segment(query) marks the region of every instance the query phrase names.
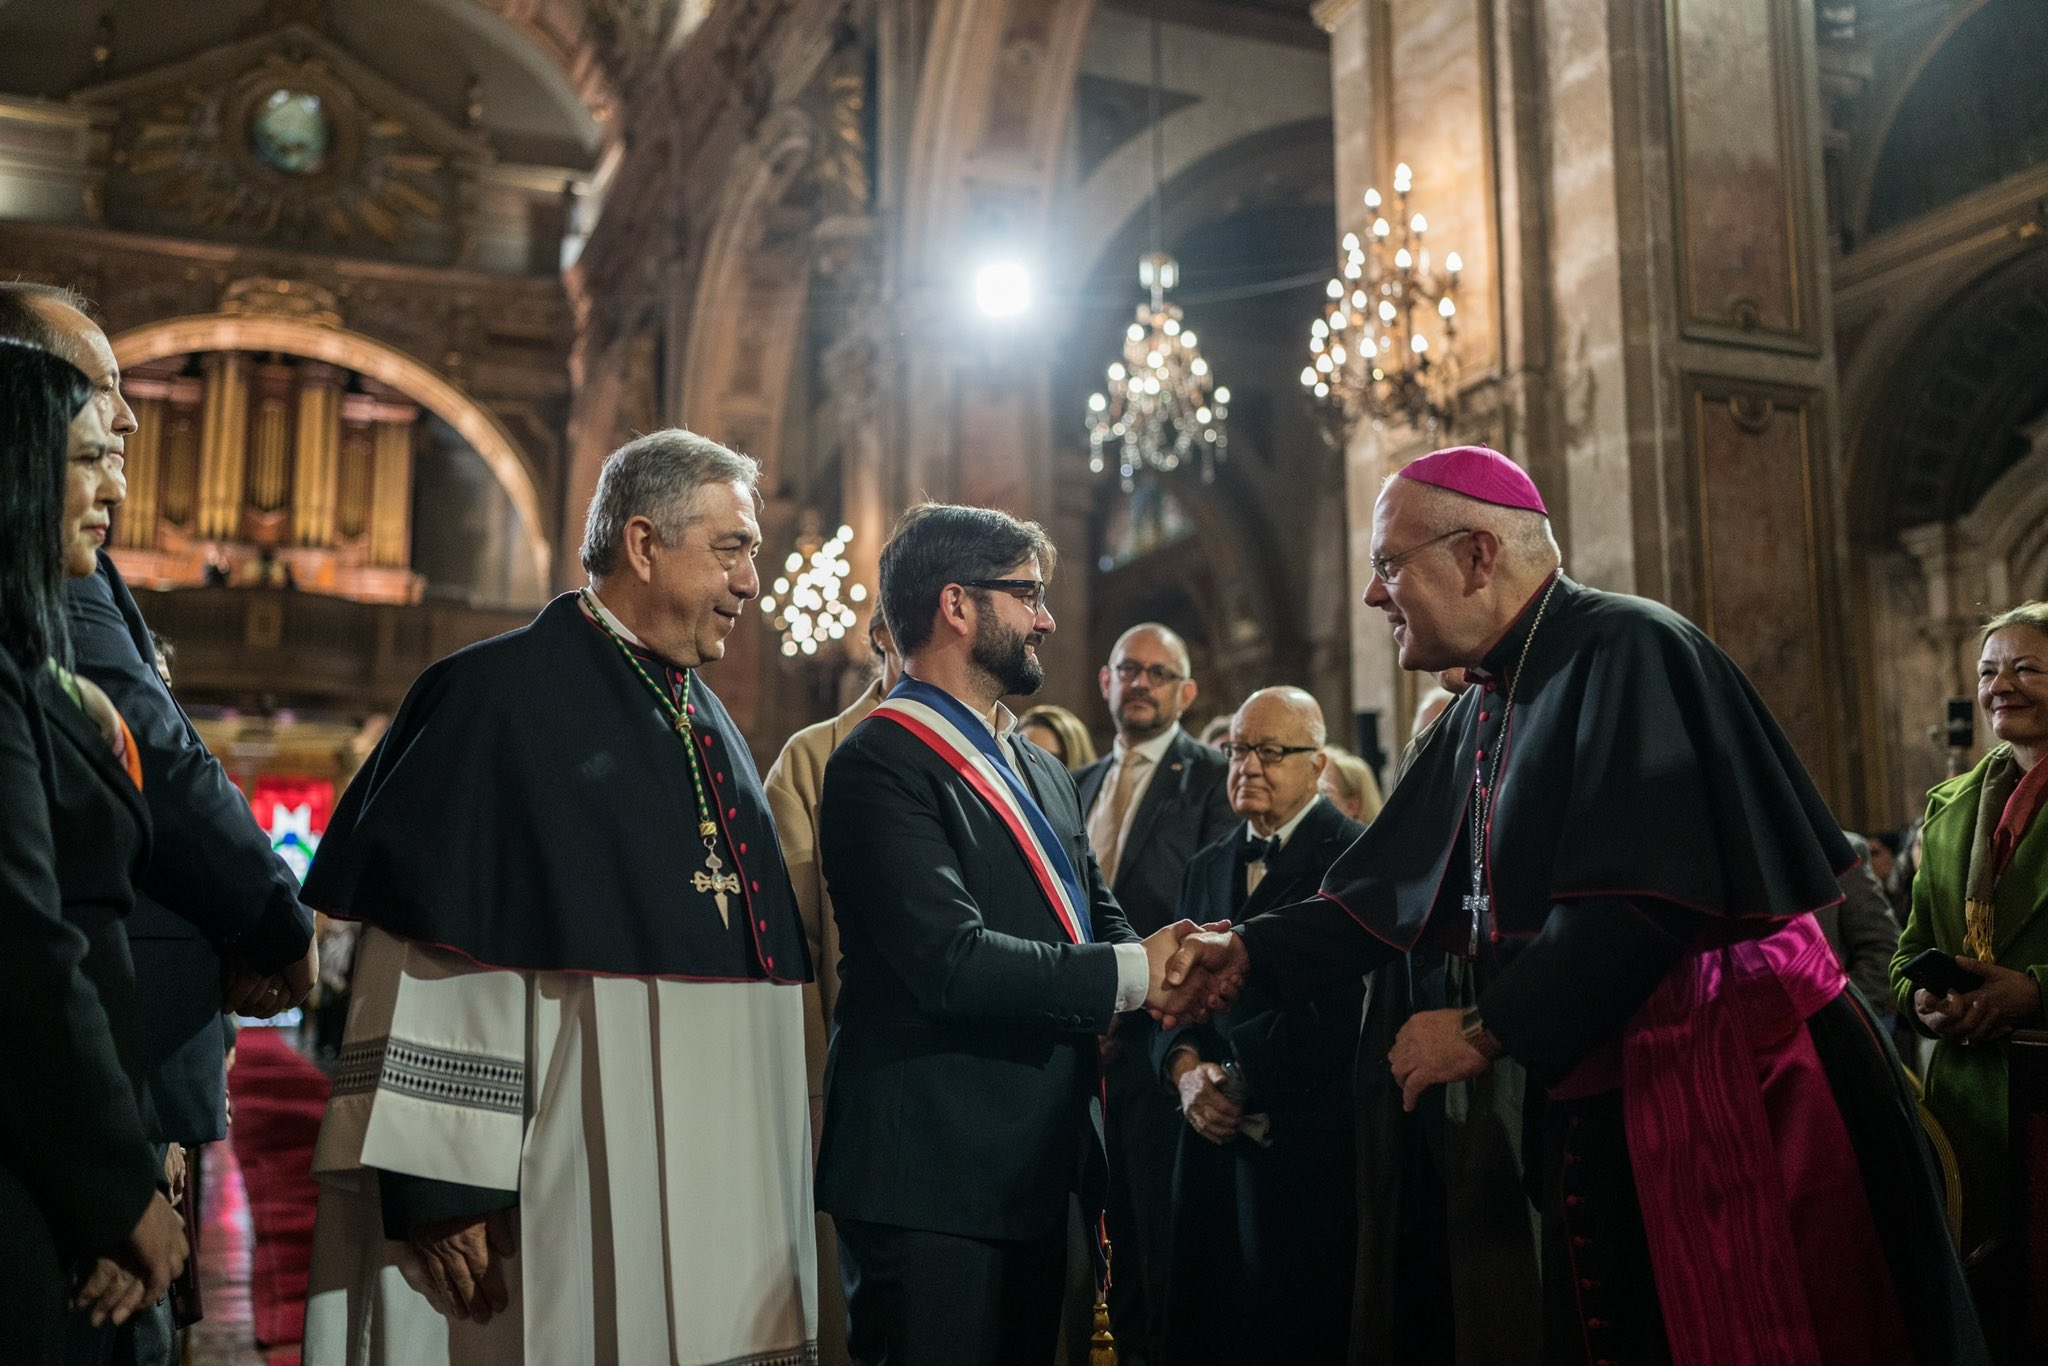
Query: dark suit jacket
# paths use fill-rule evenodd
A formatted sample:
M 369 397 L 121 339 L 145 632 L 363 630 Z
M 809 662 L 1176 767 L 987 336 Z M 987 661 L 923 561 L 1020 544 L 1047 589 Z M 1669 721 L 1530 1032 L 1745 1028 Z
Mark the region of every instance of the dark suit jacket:
M 232 955 L 263 972 L 277 971 L 304 954 L 312 932 L 311 914 L 298 902 L 296 881 L 253 820 L 247 801 L 208 751 L 155 670 L 152 646 L 139 609 L 112 562 L 103 552 L 96 574 L 67 582 L 67 607 L 78 670 L 106 691 L 138 740 L 156 839 L 128 925 L 141 1009 L 137 1030 L 140 1058 L 150 1077 L 162 1139 L 199 1144 L 224 1138 L 225 1051 L 221 1026 L 221 958 Z
M 1206 1061 L 1235 1061 L 1252 1088 L 1245 1112 L 1273 1114 L 1277 1142 L 1290 1126 L 1348 1129 L 1352 1128 L 1351 1072 L 1359 1035 L 1363 992 L 1362 979 L 1355 977 L 1327 986 L 1296 1004 L 1285 1004 L 1262 984 L 1249 984 L 1232 1010 L 1203 1025 L 1185 1026 L 1161 1033 L 1153 1054 L 1160 1072 L 1174 1048 L 1192 1044 Z M 1236 908 L 1237 848 L 1244 838 L 1242 821 L 1225 837 L 1198 853 L 1187 869 L 1179 915 L 1203 923 L 1224 920 L 1240 921 L 1273 908 L 1314 898 L 1329 868 L 1364 829 L 1325 799 L 1317 798 L 1243 907 Z M 1328 912 L 1339 917 L 1345 913 L 1332 903 Z
M 0 944 L 0 1084 L 0 1204 L 11 1216 L 0 1223 L 1 1261 L 14 1268 L 16 1250 L 52 1240 L 66 1262 L 123 1241 L 156 1189 L 157 1162 L 146 1138 L 139 1073 L 121 1046 L 132 1022 L 133 982 L 120 923 L 131 902 L 131 878 L 148 851 L 148 811 L 93 724 L 44 671 L 27 677 L 0 653 Z M 31 1199 L 48 1229 L 31 1228 L 19 1215 Z
M 1026 742 L 1009 747 L 1077 870 L 1087 897 L 1095 943 L 1068 941 L 1005 826 L 942 758 L 899 724 L 871 715 L 840 745 L 826 765 L 819 820 L 821 859 L 841 936 L 841 985 L 829 1051 L 817 1186 L 818 1208 L 837 1217 L 998 1241 L 1036 1238 L 1063 1230 L 1070 1190 L 1097 1197 L 1104 1163 L 1094 1037 L 1108 1030 L 1118 982 L 1113 944 L 1135 939 L 1092 858 L 1072 781 L 1056 760 Z
M 1132 928 L 1144 936 L 1174 921 L 1185 869 L 1194 854 L 1242 823 L 1230 808 L 1225 787 L 1228 762 L 1222 752 L 1181 731 L 1176 734 L 1139 803 L 1122 851 L 1112 889 Z M 1113 761 L 1113 755 L 1086 766 L 1074 775 L 1083 816 L 1095 805 Z

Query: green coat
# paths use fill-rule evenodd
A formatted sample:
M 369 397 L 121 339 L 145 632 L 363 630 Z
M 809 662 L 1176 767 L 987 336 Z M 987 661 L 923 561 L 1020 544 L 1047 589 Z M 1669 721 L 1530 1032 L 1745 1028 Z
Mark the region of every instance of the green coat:
M 1955 1149 L 1962 1180 L 1965 1248 L 2004 1231 L 2013 1215 L 2009 1190 L 2008 1047 L 1966 1047 L 1937 1040 L 1928 1071 L 1925 1100 Z M 1963 952 L 1965 895 L 1970 844 L 1990 755 L 1974 769 L 1931 789 L 1923 831 L 1923 854 L 1912 890 L 1912 907 L 1891 967 L 1892 992 L 1902 1017 L 1918 1023 L 1911 1006 L 1912 986 L 1899 975 L 1904 964 L 1931 946 L 1953 955 Z M 2032 975 L 2038 988 L 2048 988 L 2048 813 L 2035 819 L 1996 888 L 1994 900 L 1995 962 Z

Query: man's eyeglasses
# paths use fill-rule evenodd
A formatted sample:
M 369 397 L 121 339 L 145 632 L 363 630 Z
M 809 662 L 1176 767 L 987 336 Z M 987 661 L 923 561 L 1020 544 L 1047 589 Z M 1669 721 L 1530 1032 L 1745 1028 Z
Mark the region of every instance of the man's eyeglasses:
M 1450 538 L 1471 533 L 1474 528 L 1466 527 L 1448 531 L 1391 556 L 1373 556 L 1368 559 L 1372 573 L 1385 582 L 1393 582 L 1398 576 L 1402 563 L 1427 548 Z
M 1047 585 L 1043 579 L 979 579 L 961 582 L 963 587 L 1001 591 L 1017 597 L 1028 605 L 1035 614 L 1043 610 L 1046 599 Z
M 1130 684 L 1142 676 L 1153 687 L 1162 688 L 1185 679 L 1186 675 L 1174 672 L 1162 665 L 1141 665 L 1128 660 L 1111 665 L 1113 673 L 1125 684 Z
M 1276 744 L 1248 745 L 1232 741 L 1222 746 L 1232 763 L 1243 763 L 1249 756 L 1256 755 L 1263 767 L 1277 766 L 1288 757 L 1296 754 L 1317 752 L 1319 746 L 1285 746 Z

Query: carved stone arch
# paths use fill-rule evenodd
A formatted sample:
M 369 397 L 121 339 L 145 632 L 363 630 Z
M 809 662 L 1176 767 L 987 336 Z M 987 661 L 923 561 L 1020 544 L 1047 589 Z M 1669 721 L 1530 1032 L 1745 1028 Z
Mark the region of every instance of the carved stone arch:
M 268 351 L 326 362 L 353 370 L 390 386 L 446 421 L 476 450 L 505 492 L 529 538 L 539 583 L 550 583 L 551 543 L 540 513 L 539 478 L 530 456 L 489 409 L 418 358 L 370 337 L 317 322 L 278 316 L 211 314 L 162 319 L 124 332 L 110 339 L 116 359 L 124 370 L 164 357 L 216 351 Z
M 1986 563 L 1986 600 L 2007 605 L 2026 599 L 2048 599 L 2048 418 L 2028 428 L 2028 453 L 1993 485 L 1959 527 L 1964 541 L 1977 549 Z
M 958 247 L 968 239 L 996 240 L 1023 250 L 1035 246 L 1044 230 L 1083 44 L 1095 0 L 938 0 L 930 27 L 907 163 L 901 245 L 904 281 L 913 287 L 944 284 L 927 272 L 963 270 Z
M 1857 156 L 1850 174 L 1849 220 L 1857 239 L 1865 232 L 1876 171 L 1897 116 L 1923 73 L 1957 31 L 1993 0 L 1959 0 L 1911 55 L 1883 99 L 1862 121 L 1856 135 Z
M 771 489 L 782 457 L 781 432 L 793 374 L 799 364 L 809 280 L 808 214 L 785 213 L 791 194 L 805 192 L 817 133 L 812 119 L 798 108 L 785 107 L 768 120 L 738 164 L 716 209 L 697 279 L 683 368 L 679 410 L 685 425 L 760 459 Z
M 1885 545 L 1904 527 L 1933 520 L 1955 520 L 1980 505 L 1984 492 L 2016 462 L 2025 448 L 2027 428 L 2048 406 L 2048 251 L 2037 246 L 2023 249 L 1968 278 L 1926 282 L 1948 288 L 1891 321 L 1885 347 L 1856 366 L 1855 384 L 1844 382 L 1844 410 L 1851 415 L 1849 526 L 1853 536 L 1864 544 Z

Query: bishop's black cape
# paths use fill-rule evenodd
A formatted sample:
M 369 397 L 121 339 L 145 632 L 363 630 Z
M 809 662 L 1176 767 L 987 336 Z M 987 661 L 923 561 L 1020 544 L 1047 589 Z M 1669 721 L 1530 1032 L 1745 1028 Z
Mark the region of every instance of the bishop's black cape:
M 1522 1101 L 1518 1157 L 1508 1114 L 1452 1122 L 1434 1089 L 1414 1116 L 1401 1115 L 1381 1060 L 1399 1020 L 1383 1020 L 1360 1046 L 1382 1088 L 1361 1109 L 1362 1200 L 1352 1359 L 1523 1361 L 1669 1360 L 1624 1122 L 1621 1040 L 1629 1019 L 1686 952 L 1768 933 L 1841 895 L 1835 877 L 1853 855 L 1798 759 L 1742 673 L 1699 630 L 1658 603 L 1583 588 L 1560 575 L 1538 625 L 1540 591 L 1473 673 L 1477 681 L 1436 724 L 1379 816 L 1330 870 L 1318 901 L 1274 910 L 1241 926 L 1255 976 L 1293 998 L 1407 952 L 1416 968 L 1455 955 L 1489 1027 L 1532 1082 Z M 1807 1028 L 1848 1136 L 1917 1362 L 1981 1362 L 1984 1350 L 1943 1222 L 1928 1152 L 1897 1063 L 1851 990 L 1808 1017 Z M 1497 786 L 1485 872 L 1492 905 L 1475 938 L 1468 908 L 1474 777 Z M 1511 1193 L 1516 1168 L 1541 1216 L 1541 1307 L 1503 1293 L 1530 1275 L 1534 1248 Z M 1456 1348 L 1424 1330 L 1456 1317 Z M 1462 1005 L 1472 996 L 1425 1000 L 1419 986 L 1413 1008 Z M 1400 1278 L 1422 1265 L 1419 1296 Z M 1433 1251 L 1410 1234 L 1438 1228 Z
M 531 625 L 460 651 L 432 666 L 414 683 L 387 733 L 339 803 L 304 886 L 304 901 L 334 915 L 373 923 L 400 937 L 450 948 L 488 967 L 719 980 L 808 981 L 810 968 L 805 940 L 756 769 L 736 725 L 699 677 L 691 701 L 707 791 L 715 801 L 722 872 L 739 874 L 742 891 L 728 899 L 732 925 L 722 923 L 712 895 L 693 886 L 705 863 L 688 755 L 655 695 L 606 634 L 565 594 L 547 606 Z
M 1322 889 L 1371 932 L 1402 951 L 1418 946 L 1447 879 L 1455 892 L 1469 887 L 1469 805 L 1477 769 L 1493 780 L 1497 747 L 1504 745 L 1486 865 L 1496 933 L 1517 938 L 1539 933 L 1554 902 L 1612 898 L 1656 902 L 1714 917 L 1779 921 L 1840 899 L 1836 875 L 1855 861 L 1847 843 L 1790 745 L 1742 672 L 1695 625 L 1653 601 L 1584 588 L 1561 575 L 1532 642 L 1535 600 L 1488 655 L 1478 681 L 1440 720 L 1384 810 L 1331 870 Z M 1520 676 L 1512 678 L 1526 642 L 1530 648 Z

